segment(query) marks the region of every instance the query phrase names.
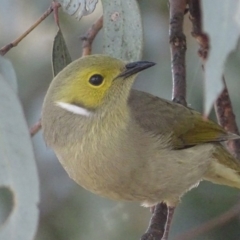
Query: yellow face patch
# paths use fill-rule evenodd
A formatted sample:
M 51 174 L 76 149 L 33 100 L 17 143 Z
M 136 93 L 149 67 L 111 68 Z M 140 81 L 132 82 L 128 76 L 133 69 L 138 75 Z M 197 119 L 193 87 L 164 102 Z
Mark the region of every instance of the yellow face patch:
M 115 78 L 119 75 L 121 71 L 124 67 L 124 63 L 119 60 L 113 63 L 111 60 L 106 66 L 106 62 L 102 63 L 96 60 L 96 62 L 92 61 L 90 62 L 86 61 L 86 63 L 82 62 L 81 67 L 73 66 L 72 71 L 64 73 L 64 84 L 60 85 L 55 100 L 72 104 L 72 103 L 90 109 L 95 109 L 102 105 L 104 99 L 108 93 L 108 91 L 113 84 Z

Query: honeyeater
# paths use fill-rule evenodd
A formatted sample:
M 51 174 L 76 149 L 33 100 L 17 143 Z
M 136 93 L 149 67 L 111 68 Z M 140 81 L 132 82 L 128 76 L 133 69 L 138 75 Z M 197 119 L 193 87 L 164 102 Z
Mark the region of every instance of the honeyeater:
M 79 59 L 71 63 L 54 78 L 47 92 L 42 109 L 42 122 L 43 134 L 47 145 L 53 149 L 62 165 L 72 179 L 87 190 L 108 198 L 118 200 L 137 201 L 146 206 L 151 206 L 163 201 L 170 206 L 176 206 L 182 195 L 195 186 L 202 180 L 206 180 L 219 184 L 240 188 L 240 164 L 224 147 L 221 142 L 226 140 L 239 138 L 239 136 L 228 132 L 214 122 L 203 118 L 201 114 L 189 108 L 173 102 L 165 100 L 147 93 L 131 89 L 137 75 L 141 71 L 156 64 L 146 61 L 141 61 L 126 63 L 121 60 L 105 55 L 91 55 Z M 151 84 L 151 77 L 145 80 Z

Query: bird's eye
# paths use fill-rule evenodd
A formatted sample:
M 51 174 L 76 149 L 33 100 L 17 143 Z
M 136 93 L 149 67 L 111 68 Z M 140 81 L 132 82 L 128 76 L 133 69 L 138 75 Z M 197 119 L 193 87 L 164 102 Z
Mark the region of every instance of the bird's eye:
M 91 76 L 89 80 L 89 83 L 95 86 L 98 86 L 102 84 L 104 79 L 103 76 L 99 75 L 101 74 L 96 74 L 92 76 Z

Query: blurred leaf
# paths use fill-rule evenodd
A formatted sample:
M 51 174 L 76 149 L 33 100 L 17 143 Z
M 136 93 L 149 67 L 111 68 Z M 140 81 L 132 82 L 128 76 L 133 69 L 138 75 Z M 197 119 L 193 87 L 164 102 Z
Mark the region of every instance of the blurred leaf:
M 212 107 L 214 102 L 217 98 L 223 89 L 222 75 L 224 70 L 224 66 L 227 58 L 229 54 L 236 46 L 240 31 L 234 18 L 237 7 L 237 2 L 240 1 L 232 0 L 213 0 L 211 1 L 207 0 L 203 0 L 202 3 L 203 17 L 203 21 L 204 31 L 209 35 L 210 39 L 210 47 L 209 56 L 205 65 L 205 95 L 204 114 L 208 115 Z
M 139 9 L 138 4 L 136 0 L 124 0 L 126 1 L 118 0 L 102 0 L 103 8 L 103 19 L 104 27 L 103 25 L 104 33 L 104 53 L 114 57 L 122 59 L 126 61 L 135 61 L 141 59 L 143 42 L 143 30 L 140 12 Z
M 75 15 L 75 17 L 79 20 L 84 16 L 91 14 L 94 10 L 98 1 L 99 0 L 57 0 L 61 5 L 64 11 L 70 15 Z
M 59 29 L 56 36 L 55 36 L 53 45 L 52 56 L 53 75 L 55 76 L 72 61 L 63 36 L 61 30 Z
M 2 57 L 0 57 L 0 73 L 4 79 L 6 79 L 8 82 L 12 87 L 15 92 L 17 92 L 17 80 L 15 72 L 12 66 L 12 63 L 8 60 Z
M 37 206 L 39 199 L 39 186 L 38 175 L 33 152 L 32 144 L 22 108 L 18 98 L 9 83 L 10 79 L 4 77 L 15 76 L 12 66 L 1 57 L 0 66 L 1 71 L 4 67 L 4 71 L 0 75 L 0 96 L 1 100 L 0 109 L 0 189 L 9 189 L 13 196 L 13 209 L 4 224 L 0 226 L 0 239 L 19 240 L 29 240 L 33 239 L 37 228 L 39 212 Z
M 10 189 L 6 187 L 2 187 L 0 186 L 0 220 L 0 227 L 6 221 L 11 212 L 13 208 L 14 202 L 14 197 L 13 193 Z
M 236 16 L 234 16 L 239 28 L 240 28 L 240 0 L 238 0 L 237 6 L 238 4 L 237 9 L 235 15 Z

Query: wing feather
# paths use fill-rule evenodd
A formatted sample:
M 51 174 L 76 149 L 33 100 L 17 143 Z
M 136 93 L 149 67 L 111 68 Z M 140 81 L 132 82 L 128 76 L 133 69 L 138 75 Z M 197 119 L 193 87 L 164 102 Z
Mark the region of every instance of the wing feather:
M 210 120 L 204 119 L 201 114 L 191 109 L 170 101 L 162 99 L 147 93 L 135 90 L 132 90 L 128 101 L 131 112 L 135 120 L 140 126 L 142 128 L 149 132 L 156 134 L 169 136 L 170 133 L 172 133 L 171 141 L 174 149 L 180 149 L 203 143 L 227 141 L 225 140 L 240 138 L 239 136 L 224 130 L 221 126 Z

